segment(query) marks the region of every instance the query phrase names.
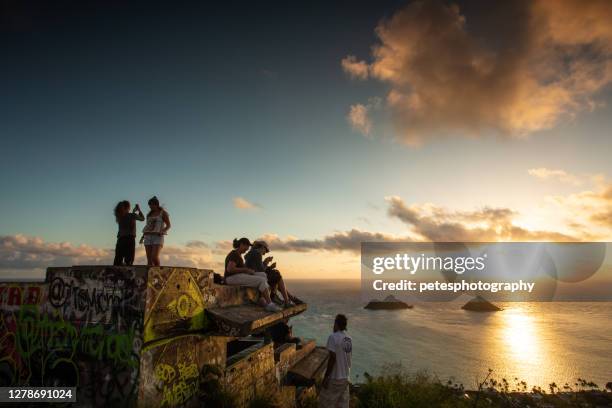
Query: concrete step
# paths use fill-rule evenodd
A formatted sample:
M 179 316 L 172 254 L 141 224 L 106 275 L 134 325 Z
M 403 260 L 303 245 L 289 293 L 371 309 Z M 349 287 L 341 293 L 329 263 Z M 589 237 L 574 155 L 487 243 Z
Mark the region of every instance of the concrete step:
M 323 347 L 317 347 L 288 370 L 287 379 L 289 384 L 299 386 L 309 386 L 321 380 L 325 372 L 327 366 L 327 362 L 329 358 L 329 353 L 327 349 Z
M 290 365 L 293 365 L 312 352 L 316 346 L 316 343 L 314 339 L 302 339 L 301 343 L 297 346 L 293 343 L 287 343 L 283 344 L 275 349 L 275 361 L 277 362 L 281 361 L 281 357 L 281 356 L 285 355 L 286 356 L 290 355 Z M 284 357 L 282 360 L 287 360 Z
M 295 358 L 294 363 L 295 364 L 311 353 L 316 347 L 316 341 L 313 339 L 303 339 L 303 340 L 300 345 L 296 348 L 296 354 Z
M 207 315 L 216 323 L 218 329 L 222 334 L 230 336 L 246 336 L 263 330 L 266 328 L 303 312 L 307 309 L 307 305 L 303 304 L 292 306 L 284 309 L 279 312 L 267 312 L 262 306 L 250 305 L 242 305 L 211 308 L 206 310 Z
M 274 356 L 279 384 L 287 384 L 287 378 L 288 370 L 313 351 L 316 346 L 315 340 L 310 339 L 303 339 L 298 348 L 295 343 L 286 343 L 281 345 L 274 350 Z

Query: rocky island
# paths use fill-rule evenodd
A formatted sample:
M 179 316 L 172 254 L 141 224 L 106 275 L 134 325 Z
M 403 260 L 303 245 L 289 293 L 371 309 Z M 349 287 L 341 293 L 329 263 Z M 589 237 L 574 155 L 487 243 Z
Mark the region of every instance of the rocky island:
M 466 303 L 462 308 L 462 309 L 470 311 L 488 312 L 493 311 L 501 311 L 502 309 L 492 303 L 488 301 L 484 298 L 479 295 L 474 298 Z
M 407 309 L 411 309 L 413 306 L 399 300 L 394 297 L 395 296 L 390 295 L 383 300 L 372 300 L 363 308 L 373 310 L 390 310 Z

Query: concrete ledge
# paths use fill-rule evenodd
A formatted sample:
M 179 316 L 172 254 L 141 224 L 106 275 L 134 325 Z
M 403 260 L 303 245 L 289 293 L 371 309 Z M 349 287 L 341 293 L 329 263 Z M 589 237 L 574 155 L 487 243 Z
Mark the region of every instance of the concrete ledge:
M 246 336 L 264 329 L 303 312 L 307 309 L 307 304 L 301 304 L 286 308 L 279 312 L 274 313 L 265 311 L 262 307 L 255 305 L 244 305 L 207 309 L 207 314 L 217 324 L 217 328 L 225 335 L 234 336 Z
M 321 380 L 325 372 L 325 371 L 329 357 L 329 351 L 323 347 L 316 347 L 312 352 L 303 358 L 290 368 L 287 375 L 289 383 L 293 385 L 310 386 Z
M 235 306 L 245 304 L 257 303 L 259 297 L 259 293 L 255 288 L 242 286 L 238 286 L 213 284 L 212 289 L 214 293 L 214 298 L 209 306 L 214 307 L 218 307 Z

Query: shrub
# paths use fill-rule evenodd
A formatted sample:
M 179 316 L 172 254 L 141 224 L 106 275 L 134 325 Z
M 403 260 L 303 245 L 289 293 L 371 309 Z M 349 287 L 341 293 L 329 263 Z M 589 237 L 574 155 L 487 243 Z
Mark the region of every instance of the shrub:
M 254 398 L 249 402 L 249 408 L 281 408 L 281 403 L 280 405 L 278 394 L 273 391 L 268 391 L 256 394 Z
M 460 408 L 469 406 L 463 398 L 462 386 L 451 383 L 443 384 L 435 377 L 424 372 L 420 372 L 413 375 L 408 374 L 400 365 L 386 365 L 383 370 L 384 374 L 375 378 L 365 373 L 366 382 L 355 388 L 359 408 L 397 408 L 444 407 L 455 407 Z
M 218 366 L 212 365 L 205 365 L 200 372 L 200 377 L 199 400 L 203 407 L 226 408 L 237 408 L 237 397 L 221 383 L 222 371 Z

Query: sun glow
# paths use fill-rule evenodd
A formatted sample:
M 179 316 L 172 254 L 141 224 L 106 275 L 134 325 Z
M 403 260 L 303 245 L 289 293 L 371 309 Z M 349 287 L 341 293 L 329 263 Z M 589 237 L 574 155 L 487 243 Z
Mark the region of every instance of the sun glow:
M 522 364 L 526 363 L 533 364 L 541 360 L 541 351 L 539 335 L 534 318 L 523 309 L 512 309 L 503 312 L 504 323 L 502 336 L 509 359 L 518 364 Z

